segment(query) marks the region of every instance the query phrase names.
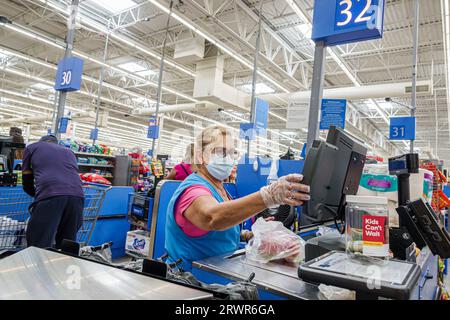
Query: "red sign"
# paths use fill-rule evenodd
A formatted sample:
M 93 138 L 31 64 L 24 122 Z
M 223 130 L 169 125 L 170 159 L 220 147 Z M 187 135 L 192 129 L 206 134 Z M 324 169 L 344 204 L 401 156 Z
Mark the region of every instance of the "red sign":
M 385 244 L 385 233 L 386 221 L 387 217 L 379 216 L 375 216 L 365 215 L 361 218 L 363 218 L 363 242 L 369 242 L 379 244 Z

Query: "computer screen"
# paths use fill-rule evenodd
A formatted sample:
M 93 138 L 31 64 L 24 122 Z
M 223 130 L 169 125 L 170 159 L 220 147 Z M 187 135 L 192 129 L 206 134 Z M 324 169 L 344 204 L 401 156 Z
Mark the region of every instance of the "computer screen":
M 342 130 L 335 127 L 331 127 L 328 134 L 326 142 L 315 140 L 307 155 L 303 171 L 304 183 L 310 186 L 311 200 L 306 203 L 302 208 L 300 222 L 300 227 L 305 226 L 322 223 L 332 220 L 343 220 L 344 216 L 345 199 L 345 195 L 355 195 L 358 190 L 361 177 L 366 158 L 367 150 L 362 142 L 359 141 Z

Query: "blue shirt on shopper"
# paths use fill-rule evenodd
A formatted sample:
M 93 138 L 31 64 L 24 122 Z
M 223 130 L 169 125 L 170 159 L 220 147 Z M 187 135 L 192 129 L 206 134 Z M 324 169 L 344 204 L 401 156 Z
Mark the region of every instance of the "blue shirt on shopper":
M 34 179 L 35 191 L 35 202 L 52 197 L 59 196 L 71 196 L 84 197 L 81 180 L 78 173 L 77 159 L 73 152 L 69 149 L 56 143 L 56 137 L 52 136 L 45 136 L 40 141 L 30 145 L 25 149 L 22 169 L 24 177 L 32 174 Z

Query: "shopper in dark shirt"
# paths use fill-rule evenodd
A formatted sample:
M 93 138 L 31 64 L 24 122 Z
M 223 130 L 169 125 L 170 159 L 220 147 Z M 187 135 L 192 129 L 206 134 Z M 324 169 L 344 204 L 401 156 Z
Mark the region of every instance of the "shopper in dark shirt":
M 36 199 L 30 209 L 31 217 L 27 229 L 27 245 L 44 248 L 49 247 L 59 248 L 63 239 L 75 241 L 77 233 L 82 224 L 82 218 L 84 203 L 84 196 L 81 179 L 79 177 L 76 157 L 71 150 L 59 145 L 56 136 L 43 136 L 40 141 L 30 145 L 25 149 L 22 169 L 23 177 L 23 190 Z

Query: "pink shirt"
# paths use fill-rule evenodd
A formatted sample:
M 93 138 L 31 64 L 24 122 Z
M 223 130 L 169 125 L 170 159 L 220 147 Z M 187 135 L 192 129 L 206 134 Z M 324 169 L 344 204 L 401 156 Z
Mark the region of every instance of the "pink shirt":
M 192 170 L 190 164 L 187 164 L 183 162 L 174 166 L 174 168 L 176 172 L 175 180 L 183 181 L 184 180 L 192 173 Z
M 184 233 L 190 237 L 200 237 L 206 235 L 208 232 L 197 227 L 190 222 L 184 215 L 185 212 L 195 199 L 201 196 L 212 196 L 211 191 L 205 187 L 200 185 L 193 185 L 195 186 L 188 187 L 179 197 L 175 205 L 174 213 L 175 215 L 175 220 L 178 226 L 182 229 Z

